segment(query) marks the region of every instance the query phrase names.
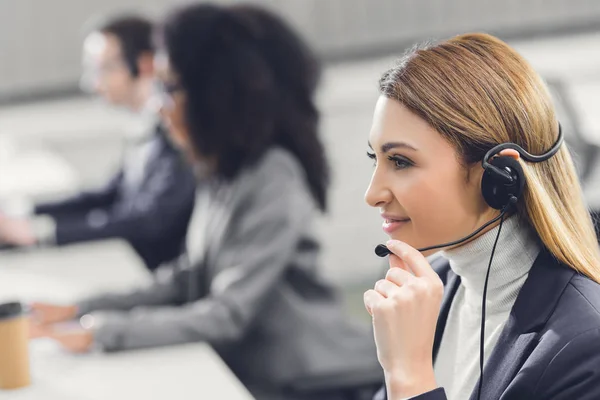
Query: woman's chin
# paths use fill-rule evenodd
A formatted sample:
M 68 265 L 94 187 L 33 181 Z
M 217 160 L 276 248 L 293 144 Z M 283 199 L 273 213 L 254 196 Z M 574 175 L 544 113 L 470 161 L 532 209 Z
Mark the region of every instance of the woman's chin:
M 392 240 L 396 240 L 405 243 L 414 248 L 417 248 L 416 244 L 418 244 L 408 235 L 401 235 L 398 234 L 394 235 L 388 235 L 389 239 Z
M 392 234 L 388 236 L 390 240 L 397 240 L 407 244 L 415 249 L 427 247 L 433 244 L 424 244 L 409 235 L 396 233 L 397 234 Z M 425 256 L 433 255 L 441 249 L 435 249 L 423 252 L 421 253 Z

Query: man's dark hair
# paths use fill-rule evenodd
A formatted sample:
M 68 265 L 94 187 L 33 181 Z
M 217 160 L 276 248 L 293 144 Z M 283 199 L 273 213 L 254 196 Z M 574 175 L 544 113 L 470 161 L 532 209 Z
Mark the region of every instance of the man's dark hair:
M 186 95 L 185 117 L 195 151 L 202 156 L 215 158 L 217 162 L 217 175 L 230 180 L 243 168 L 255 162 L 272 146 L 283 147 L 295 156 L 303 168 L 313 197 L 322 209 L 326 209 L 326 194 L 329 181 L 329 173 L 324 149 L 318 135 L 319 114 L 313 99 L 320 74 L 320 66 L 310 49 L 282 20 L 269 12 L 253 6 L 224 7 L 208 4 L 188 5 L 176 11 L 165 20 L 159 35 L 159 43 L 165 48 L 172 66 Z
M 120 42 L 123 58 L 132 75 L 136 78 L 139 74 L 138 59 L 145 53 L 153 53 L 154 49 L 152 37 L 153 25 L 151 21 L 140 16 L 128 15 L 109 19 L 95 29 L 97 31 L 109 35 L 114 35 Z

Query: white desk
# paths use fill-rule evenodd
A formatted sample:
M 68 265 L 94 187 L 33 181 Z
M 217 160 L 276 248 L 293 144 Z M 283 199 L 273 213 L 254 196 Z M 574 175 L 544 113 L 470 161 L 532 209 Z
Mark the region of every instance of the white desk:
M 51 341 L 43 339 L 31 343 L 31 354 L 33 383 L 30 387 L 14 391 L 0 391 L 0 400 L 119 400 L 210 399 L 249 400 L 253 398 L 231 372 L 210 346 L 203 343 L 109 354 L 99 353 L 76 355 L 66 353 Z M 106 242 L 60 249 L 52 249 L 27 253 L 0 253 L 0 301 L 15 299 L 30 300 L 35 298 L 58 301 L 68 301 L 84 293 L 95 292 L 109 288 L 117 290 L 143 283 L 149 279 L 139 260 L 127 246 L 118 242 Z
M 5 150 L 0 153 L 0 197 L 5 198 L 9 197 L 44 198 L 70 194 L 78 190 L 78 180 L 76 172 L 70 165 L 59 156 L 50 152 L 41 149 L 25 151 L 14 147 L 14 151 Z M 2 136 L 0 140 L 0 146 L 9 148 L 13 145 L 10 137 Z
M 150 276 L 137 255 L 123 241 L 108 241 L 41 250 L 0 252 L 0 301 L 15 298 L 27 300 L 69 301 L 91 293 L 97 293 L 109 290 L 123 290 L 150 282 Z
M 15 391 L 5 392 L 0 391 L 0 399 L 15 400 L 124 400 L 212 399 L 247 400 L 252 398 L 208 345 L 202 344 L 195 344 L 165 348 L 110 354 L 95 354 L 77 355 L 63 354 L 52 342 L 38 342 L 31 346 L 33 351 L 32 366 L 34 383 L 31 387 Z

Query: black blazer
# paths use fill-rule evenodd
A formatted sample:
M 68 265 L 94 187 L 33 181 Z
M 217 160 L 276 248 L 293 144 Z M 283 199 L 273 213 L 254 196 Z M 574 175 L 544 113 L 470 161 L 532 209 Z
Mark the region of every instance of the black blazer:
M 161 127 L 157 125 L 155 133 L 151 140 L 157 140 L 157 150 L 152 153 L 146 165 L 142 182 L 133 193 L 128 193 L 124 176 L 124 169 L 120 170 L 107 186 L 97 191 L 81 193 L 73 197 L 57 203 L 37 205 L 35 214 L 48 214 L 56 220 L 56 245 L 62 245 L 78 242 L 112 238 L 122 238 L 129 242 L 150 269 L 152 270 L 162 263 L 176 258 L 181 253 L 189 219 L 194 205 L 195 181 L 191 169 L 184 163 L 176 149 L 170 143 Z
M 537 400 L 595 400 L 600 399 L 600 285 L 558 262 L 547 250 L 543 250 L 534 263 L 527 279 L 519 294 L 500 337 L 485 366 L 481 400 L 518 400 L 522 399 Z M 460 278 L 452 272 L 447 261 L 442 258 L 432 264 L 446 285 L 435 337 L 434 360 L 440 344 L 452 300 L 460 283 Z M 420 400 L 446 400 L 445 392 L 441 388 L 413 398 Z M 374 399 L 387 399 L 383 388 Z M 477 399 L 477 389 L 473 390 L 470 400 Z

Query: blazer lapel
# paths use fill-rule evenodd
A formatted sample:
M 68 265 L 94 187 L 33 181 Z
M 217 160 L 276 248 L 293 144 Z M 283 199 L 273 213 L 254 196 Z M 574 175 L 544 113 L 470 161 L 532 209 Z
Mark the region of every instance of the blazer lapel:
M 483 375 L 483 389 L 480 398 L 488 400 L 499 399 L 510 383 L 521 368 L 537 344 L 537 336 L 550 317 L 556 304 L 575 271 L 559 264 L 547 250 L 543 249 L 538 256 L 531 269 L 528 277 L 518 296 L 505 326 L 492 353 L 486 362 Z M 479 385 L 478 381 L 471 395 L 470 400 L 476 400 Z
M 537 332 L 521 333 L 517 320 L 512 313 L 511 313 L 494 349 L 485 364 L 483 378 L 484 383 L 482 392 L 481 399 L 499 399 L 502 393 L 507 387 L 532 351 L 536 344 Z M 479 386 L 479 378 L 471 395 L 470 400 L 476 400 Z
M 170 153 L 174 151 L 170 146 L 168 141 L 162 132 L 160 126 L 157 125 L 153 132 L 138 142 L 138 146 L 149 145 L 150 141 L 152 147 L 146 157 L 145 164 L 143 167 L 143 177 L 140 183 L 140 189 L 152 184 L 158 180 L 157 179 L 156 171 L 165 170 L 164 165 L 171 162 Z M 165 180 L 170 179 L 170 177 L 160 177 Z
M 445 276 L 440 276 L 442 280 L 446 279 L 444 293 L 436 327 L 433 351 L 433 360 L 435 361 L 441 342 L 448 316 L 454 296 L 461 283 L 460 277 L 457 275 L 447 266 L 447 271 Z
M 206 268 L 207 278 L 211 281 L 219 272 L 219 268 L 232 266 L 230 265 L 221 265 L 228 262 L 220 258 L 220 253 L 225 235 L 230 234 L 229 230 L 234 213 L 236 210 L 236 203 L 241 196 L 240 191 L 243 187 L 238 179 L 232 182 L 216 182 L 210 191 L 209 210 L 205 216 L 208 220 L 206 226 L 206 239 L 203 260 Z
M 200 186 L 196 191 L 194 209 L 188 227 L 186 238 L 186 252 L 191 265 L 195 265 L 200 263 L 204 260 L 207 241 L 208 243 L 208 227 L 210 212 L 210 194 L 207 186 Z

